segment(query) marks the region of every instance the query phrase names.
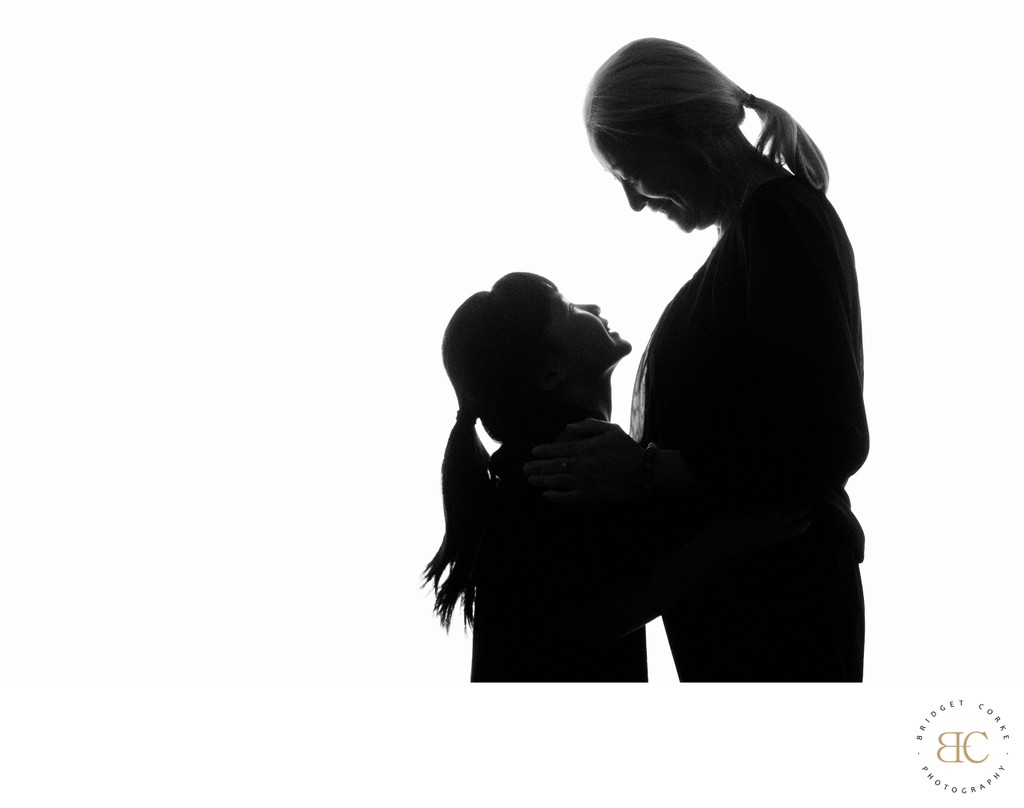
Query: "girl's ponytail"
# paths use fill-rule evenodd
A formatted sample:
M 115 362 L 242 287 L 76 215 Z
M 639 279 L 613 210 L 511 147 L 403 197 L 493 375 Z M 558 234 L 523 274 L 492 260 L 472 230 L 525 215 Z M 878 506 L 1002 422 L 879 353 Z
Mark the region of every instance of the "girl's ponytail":
M 424 571 L 425 585 L 432 585 L 435 595 L 435 611 L 445 629 L 449 630 L 456 606 L 461 599 L 466 626 L 473 626 L 474 589 L 469 583 L 469 575 L 492 503 L 494 486 L 489 470 L 489 456 L 475 429 L 476 417 L 464 408 L 459 412 L 448 439 L 442 464 L 442 497 L 445 521 L 445 533 L 441 546 Z M 446 569 L 448 577 L 441 581 Z

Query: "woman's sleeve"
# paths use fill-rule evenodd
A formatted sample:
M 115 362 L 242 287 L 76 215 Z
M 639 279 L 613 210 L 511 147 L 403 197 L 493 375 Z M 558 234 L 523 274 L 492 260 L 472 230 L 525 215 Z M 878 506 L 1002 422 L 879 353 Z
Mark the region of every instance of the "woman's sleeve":
M 701 585 L 723 565 L 737 557 L 760 552 L 787 537 L 771 514 L 716 520 L 689 535 L 685 541 L 658 555 L 639 555 L 631 557 L 620 552 L 602 557 L 600 546 L 596 554 L 588 548 L 580 548 L 581 563 L 573 566 L 574 575 L 569 575 L 559 588 L 563 595 L 564 607 L 548 611 L 556 616 L 557 628 L 569 635 L 600 641 L 609 641 L 624 637 L 677 606 L 680 600 Z
M 551 598 L 551 605 L 543 610 L 552 616 L 552 625 L 567 635 L 600 641 L 617 639 L 641 628 L 675 603 L 725 558 L 732 545 L 713 534 L 701 535 L 686 534 L 683 542 L 677 529 L 660 541 L 651 541 L 652 525 L 647 514 L 638 514 L 624 507 L 597 511 L 581 519 L 568 519 L 553 539 L 538 551 L 534 564 L 537 579 L 546 580 L 534 594 L 542 601 Z
M 837 216 L 784 204 L 769 197 L 760 197 L 751 210 L 741 234 L 745 260 L 744 293 L 750 359 L 745 453 L 747 461 L 739 472 L 749 487 L 799 491 L 831 484 L 843 484 L 864 462 L 869 446 L 862 390 L 863 376 L 860 313 L 852 251 Z

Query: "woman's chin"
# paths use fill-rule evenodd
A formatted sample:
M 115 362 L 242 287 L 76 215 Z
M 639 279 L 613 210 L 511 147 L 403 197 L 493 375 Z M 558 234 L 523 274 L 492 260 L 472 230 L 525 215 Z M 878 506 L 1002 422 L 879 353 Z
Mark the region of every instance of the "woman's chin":
M 692 232 L 693 228 L 693 223 L 679 211 L 674 210 L 670 210 L 665 212 L 667 218 L 679 228 L 685 232 Z

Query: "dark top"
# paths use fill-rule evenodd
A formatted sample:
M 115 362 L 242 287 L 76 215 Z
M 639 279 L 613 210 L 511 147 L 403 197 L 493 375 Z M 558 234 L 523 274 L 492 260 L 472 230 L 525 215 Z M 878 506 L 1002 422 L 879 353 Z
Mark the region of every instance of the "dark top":
M 612 595 L 639 580 L 652 547 L 636 526 L 637 512 L 611 506 L 577 508 L 556 506 L 546 502 L 522 474 L 521 466 L 530 459 L 530 446 L 520 451 L 503 445 L 492 457 L 492 469 L 498 478 L 494 509 L 480 544 L 471 575 L 475 593 L 471 681 L 562 681 L 647 681 L 646 633 L 642 625 L 610 634 L 606 629 Z
M 681 452 L 699 484 L 697 496 L 713 513 L 754 513 L 785 502 L 809 502 L 814 508 L 809 532 L 756 557 L 733 560 L 663 618 L 681 679 L 734 680 L 860 679 L 863 653 L 863 602 L 857 565 L 863 558 L 863 535 L 843 486 L 867 458 L 868 434 L 862 393 L 863 365 L 860 312 L 853 251 L 839 217 L 824 195 L 796 177 L 779 177 L 755 189 L 704 264 L 668 305 L 655 329 L 640 366 L 634 391 L 633 437 Z

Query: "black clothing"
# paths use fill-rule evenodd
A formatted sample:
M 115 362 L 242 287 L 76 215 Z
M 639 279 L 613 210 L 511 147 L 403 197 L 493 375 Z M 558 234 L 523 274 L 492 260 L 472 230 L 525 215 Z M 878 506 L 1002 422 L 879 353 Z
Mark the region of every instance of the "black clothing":
M 623 636 L 610 636 L 604 627 L 610 596 L 636 579 L 651 543 L 631 541 L 637 533 L 636 512 L 612 506 L 565 507 L 549 504 L 525 478 L 520 467 L 530 459 L 530 445 L 520 450 L 505 445 L 492 456 L 492 469 L 498 478 L 494 508 L 482 538 L 470 578 L 475 591 L 471 681 L 518 681 L 573 682 L 647 681 L 645 628 L 641 625 Z
M 863 559 L 863 535 L 843 487 L 868 456 L 868 434 L 862 394 L 863 366 L 860 313 L 853 252 L 839 217 L 823 194 L 795 177 L 779 177 L 755 189 L 704 264 L 664 311 L 642 360 L 634 391 L 633 434 L 642 445 L 654 441 L 662 448 L 679 450 L 700 485 L 696 497 L 713 514 L 757 513 L 784 503 L 812 503 L 812 526 L 806 534 L 755 556 L 732 560 L 663 617 L 681 681 L 858 681 L 862 679 L 864 610 L 858 563 Z

